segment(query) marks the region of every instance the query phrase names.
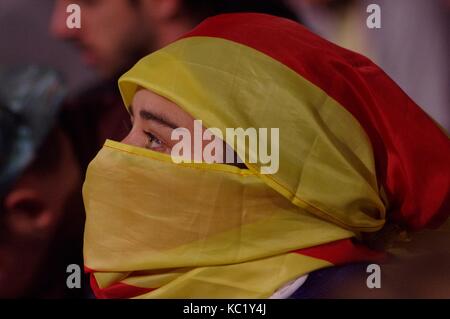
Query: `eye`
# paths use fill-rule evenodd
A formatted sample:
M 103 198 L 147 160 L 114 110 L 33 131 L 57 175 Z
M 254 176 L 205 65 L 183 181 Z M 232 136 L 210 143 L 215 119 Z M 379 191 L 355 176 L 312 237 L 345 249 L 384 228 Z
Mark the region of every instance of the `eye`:
M 147 135 L 147 140 L 146 147 L 150 149 L 159 149 L 163 147 L 164 145 L 156 136 L 149 132 L 143 132 Z

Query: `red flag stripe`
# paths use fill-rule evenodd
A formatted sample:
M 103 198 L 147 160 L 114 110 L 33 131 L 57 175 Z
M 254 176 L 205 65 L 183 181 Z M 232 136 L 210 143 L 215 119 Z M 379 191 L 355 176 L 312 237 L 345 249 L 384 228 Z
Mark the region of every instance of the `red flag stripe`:
M 91 287 L 95 296 L 99 299 L 122 299 L 131 298 L 156 290 L 153 288 L 148 288 L 138 287 L 130 285 L 120 282 L 114 284 L 106 288 L 100 288 L 97 282 L 93 273 L 90 273 L 90 281 Z

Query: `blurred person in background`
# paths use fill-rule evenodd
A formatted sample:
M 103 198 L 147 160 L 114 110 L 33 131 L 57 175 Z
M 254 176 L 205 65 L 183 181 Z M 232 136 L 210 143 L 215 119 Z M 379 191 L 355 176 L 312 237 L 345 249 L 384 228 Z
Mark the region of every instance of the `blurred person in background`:
M 0 68 L 0 270 L 0 298 L 30 297 L 34 298 L 79 297 L 83 295 L 83 289 L 69 290 L 66 286 L 67 268 L 69 264 L 82 264 L 82 255 L 81 251 L 83 214 L 80 190 L 81 172 L 73 152 L 72 146 L 63 129 L 64 125 L 58 122 L 58 115 L 65 90 L 55 72 L 46 68 L 29 66 Z
M 43 0 L 39 1 L 39 5 L 35 5 L 36 2 L 32 0 L 2 0 L 0 3 L 0 36 L 7 45 L 3 45 L 0 51 L 0 60 L 2 65 L 44 65 L 52 68 L 58 71 L 64 79 L 65 84 L 70 92 L 79 92 L 93 84 L 97 77 L 92 70 L 82 63 L 81 58 L 75 48 L 69 44 L 55 39 L 48 31 L 49 22 L 51 18 L 54 0 Z
M 261 12 L 296 20 L 297 16 L 283 1 L 277 0 L 262 1 L 258 0 L 245 0 L 241 1 L 227 0 L 223 1 L 193 0 L 56 0 L 50 27 L 51 32 L 56 38 L 71 42 L 78 47 L 85 63 L 93 67 L 103 78 L 101 83 L 69 101 L 67 107 L 67 115 L 73 125 L 69 128 L 76 144 L 78 156 L 83 170 L 101 147 L 106 139 L 121 140 L 127 133 L 130 127 L 129 116 L 121 105 L 121 100 L 116 84 L 118 76 L 133 65 L 138 59 L 175 40 L 207 17 L 223 13 L 236 12 Z M 81 29 L 69 29 L 66 24 L 67 16 L 66 7 L 73 2 L 81 7 Z
M 372 1 L 366 0 L 289 0 L 290 5 L 301 14 L 305 24 L 309 26 L 312 30 L 325 38 L 339 45 L 367 56 L 381 66 L 383 70 L 395 80 L 406 93 L 443 127 L 450 132 L 450 93 L 449 89 L 450 69 L 449 61 L 450 49 L 450 6 L 448 0 L 399 0 L 395 1 L 385 0 Z M 366 10 L 370 4 L 377 4 L 381 11 L 381 28 L 369 29 L 366 24 L 366 19 L 372 14 Z

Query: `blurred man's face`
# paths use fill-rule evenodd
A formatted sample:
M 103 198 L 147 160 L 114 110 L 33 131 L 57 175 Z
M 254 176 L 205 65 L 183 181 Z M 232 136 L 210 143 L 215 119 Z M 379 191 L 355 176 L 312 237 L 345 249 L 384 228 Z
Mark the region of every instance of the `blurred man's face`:
M 49 261 L 56 252 L 49 250 L 55 240 L 55 235 L 70 210 L 74 206 L 74 201 L 81 185 L 81 174 L 68 139 L 60 130 L 55 130 L 39 153 L 40 154 L 22 175 L 0 204 L 0 298 L 14 298 L 27 296 L 37 283 L 48 277 L 55 276 L 49 268 Z M 82 211 L 77 211 L 79 219 L 83 220 Z M 71 227 L 78 227 L 78 224 L 72 224 Z M 41 291 L 32 293 L 45 293 Z M 62 273 L 66 269 L 61 269 Z
M 152 40 L 149 24 L 143 17 L 140 6 L 140 1 L 126 0 L 55 0 L 55 4 L 51 24 L 51 32 L 55 37 L 75 43 L 81 51 L 84 62 L 96 68 L 100 75 L 106 78 L 112 77 L 128 68 L 140 58 L 148 53 Z M 68 5 L 73 3 L 79 5 L 81 9 L 81 28 L 69 29 L 66 24 L 66 20 L 71 13 L 66 12 Z

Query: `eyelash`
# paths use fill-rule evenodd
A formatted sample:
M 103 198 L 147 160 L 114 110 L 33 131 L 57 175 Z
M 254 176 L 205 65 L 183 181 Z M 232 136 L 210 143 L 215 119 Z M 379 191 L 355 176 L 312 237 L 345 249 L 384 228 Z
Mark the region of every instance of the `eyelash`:
M 147 147 L 152 149 L 153 148 L 157 148 L 163 146 L 163 142 L 154 135 L 151 133 L 143 131 L 147 135 L 148 139 Z M 154 142 L 158 144 L 158 146 L 157 147 L 150 145 Z

